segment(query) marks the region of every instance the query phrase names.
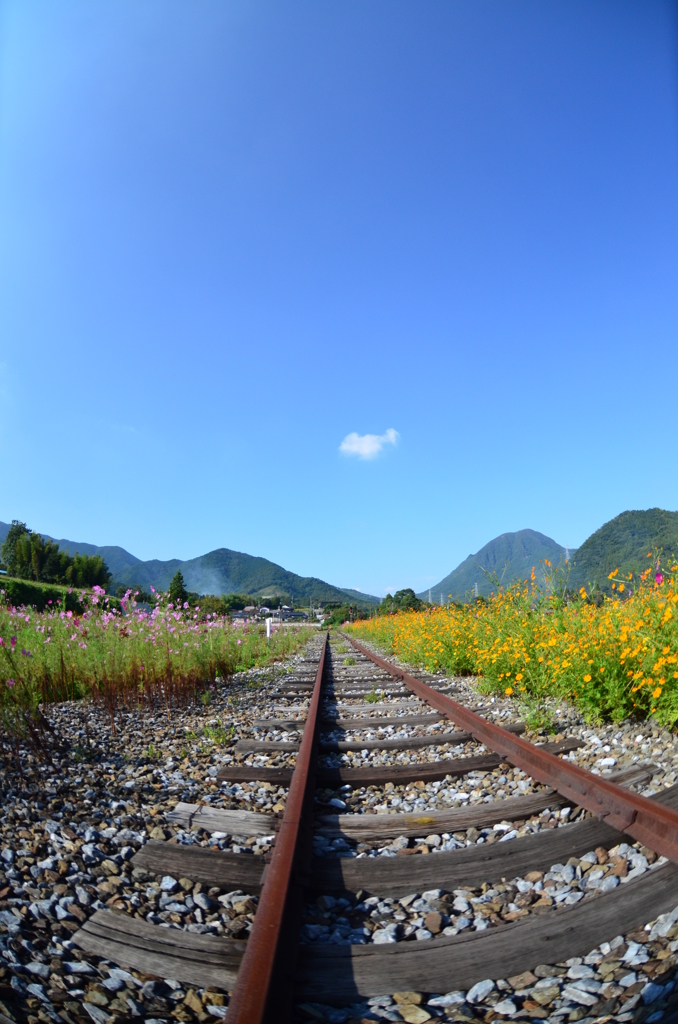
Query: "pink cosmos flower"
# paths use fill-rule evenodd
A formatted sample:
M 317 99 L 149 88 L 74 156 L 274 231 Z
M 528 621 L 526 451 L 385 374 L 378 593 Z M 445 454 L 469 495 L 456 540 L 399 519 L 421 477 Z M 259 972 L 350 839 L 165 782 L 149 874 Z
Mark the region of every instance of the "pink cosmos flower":
M 16 645 L 17 641 L 17 637 L 16 636 L 12 636 L 10 641 L 11 645 L 11 648 L 14 649 Z
M 15 680 L 13 679 L 9 679 L 6 681 L 6 685 L 9 687 L 14 686 L 15 684 Z
M 664 578 L 662 573 L 657 571 L 656 576 L 656 583 L 660 586 L 663 582 Z

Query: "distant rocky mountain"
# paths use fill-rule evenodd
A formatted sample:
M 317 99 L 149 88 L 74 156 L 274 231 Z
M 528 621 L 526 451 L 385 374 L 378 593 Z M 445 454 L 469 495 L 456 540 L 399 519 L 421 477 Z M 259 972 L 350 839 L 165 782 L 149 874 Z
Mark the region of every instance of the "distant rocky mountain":
M 503 534 L 488 543 L 475 554 L 469 556 L 446 577 L 430 589 L 431 599 L 434 603 L 440 603 L 442 593 L 444 603 L 450 598 L 456 601 L 465 601 L 472 597 L 477 584 L 477 594 L 487 597 L 496 587 L 487 577 L 487 573 L 497 574 L 504 585 L 529 577 L 533 565 L 538 568 L 540 560 L 549 559 L 554 566 L 565 561 L 566 549 L 550 538 L 534 530 L 525 529 L 517 532 Z M 416 596 L 428 601 L 429 589 Z
M 595 532 L 582 544 L 573 557 L 569 583 L 572 589 L 597 584 L 600 589 L 611 592 L 611 583 L 608 579 L 608 574 L 618 568 L 621 575 L 640 572 L 647 568 L 649 561 L 647 554 L 662 548 L 666 557 L 670 554 L 678 555 L 678 513 L 655 508 L 647 510 L 626 511 L 612 519 Z
M 266 559 L 222 548 L 186 561 L 175 559 L 165 561 L 155 560 L 142 561 L 119 546 L 101 546 L 59 538 L 59 547 L 71 554 L 102 555 L 113 576 L 112 591 L 121 586 L 167 589 L 174 574 L 180 568 L 187 589 L 201 594 L 214 594 L 243 593 L 258 596 L 284 594 L 295 600 L 311 599 L 315 602 L 339 601 L 345 603 L 380 604 L 380 598 L 350 589 L 339 588 L 313 577 L 301 577 Z M 0 545 L 4 541 L 10 524 L 0 522 Z

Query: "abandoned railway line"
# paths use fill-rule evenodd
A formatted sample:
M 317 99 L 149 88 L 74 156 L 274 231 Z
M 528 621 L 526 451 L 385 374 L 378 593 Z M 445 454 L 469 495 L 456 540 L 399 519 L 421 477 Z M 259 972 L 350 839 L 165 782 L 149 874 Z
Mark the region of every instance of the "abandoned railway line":
M 288 793 L 276 814 L 179 802 L 169 817 L 185 835 L 238 836 L 238 853 L 185 841 L 149 840 L 133 857 L 132 866 L 179 892 L 170 921 L 158 923 L 108 909 L 97 910 L 72 937 L 77 947 L 94 957 L 197 988 L 229 992 L 228 1010 L 211 1007 L 231 1024 L 294 1020 L 403 1020 L 418 1024 L 434 1018 L 454 1019 L 669 1020 L 678 931 L 678 792 L 676 785 L 647 798 L 636 792 L 653 774 L 646 764 L 595 775 L 577 766 L 578 730 L 565 728 L 555 742 L 534 744 L 504 710 L 495 722 L 489 701 L 482 717 L 454 699 L 456 682 L 414 677 L 355 642 L 322 635 L 278 688 L 268 716 L 251 720 L 252 737 L 240 739 L 216 779 L 225 787 L 257 784 Z M 214 934 L 208 917 L 218 901 L 234 913 L 231 934 Z M 188 902 L 202 910 L 207 924 L 187 929 L 181 922 Z M 267 837 L 271 851 L 254 857 L 247 845 Z M 191 884 L 203 895 L 190 898 Z

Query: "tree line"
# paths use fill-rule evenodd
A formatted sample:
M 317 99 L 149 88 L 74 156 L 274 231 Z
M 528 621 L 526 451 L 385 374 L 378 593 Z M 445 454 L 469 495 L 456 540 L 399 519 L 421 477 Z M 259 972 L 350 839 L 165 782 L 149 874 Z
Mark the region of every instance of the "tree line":
M 25 523 L 13 519 L 1 550 L 2 560 L 9 576 L 32 581 L 90 588 L 97 585 L 105 589 L 109 587 L 112 577 L 104 559 L 98 555 L 90 556 L 77 553 L 72 556 L 60 549 L 58 543 L 30 530 Z

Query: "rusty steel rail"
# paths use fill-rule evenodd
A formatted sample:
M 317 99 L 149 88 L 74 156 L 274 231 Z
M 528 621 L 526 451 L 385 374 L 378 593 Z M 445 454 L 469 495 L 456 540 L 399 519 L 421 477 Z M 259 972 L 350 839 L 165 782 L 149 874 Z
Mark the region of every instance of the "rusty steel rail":
M 305 850 L 305 831 L 309 830 L 312 810 L 320 705 L 328 638 L 326 634 L 314 685 L 311 701 L 283 816 L 270 863 L 266 867 L 263 888 L 227 1012 L 227 1024 L 267 1024 L 286 1019 L 285 1007 L 291 1000 L 291 988 L 296 962 L 303 897 L 304 874 L 309 865 L 305 863 L 310 851 Z
M 349 641 L 357 650 L 398 680 L 424 701 L 470 733 L 478 740 L 539 781 L 550 786 L 567 799 L 593 813 L 618 831 L 623 832 L 674 862 L 678 864 L 678 812 L 631 791 L 555 756 L 478 715 L 375 654 L 349 636 Z

